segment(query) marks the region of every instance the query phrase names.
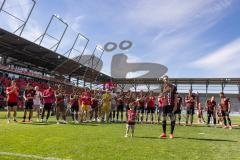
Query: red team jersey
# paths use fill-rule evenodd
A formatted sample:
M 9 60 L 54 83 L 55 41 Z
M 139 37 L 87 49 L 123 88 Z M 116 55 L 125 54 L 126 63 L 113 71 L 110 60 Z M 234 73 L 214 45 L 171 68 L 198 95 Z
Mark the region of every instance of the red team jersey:
M 228 111 L 229 109 L 229 107 L 230 99 L 225 97 L 222 97 L 220 101 L 220 106 L 222 111 Z
M 186 107 L 189 108 L 194 108 L 195 104 L 195 96 L 192 94 L 191 96 L 187 95 L 185 99 Z
M 18 100 L 19 88 L 16 87 L 16 88 L 15 92 L 13 92 L 7 95 L 7 101 L 10 102 L 17 102 Z M 11 87 L 9 87 L 6 89 L 6 93 L 8 93 L 12 91 L 13 89 L 12 85 Z
M 53 103 L 55 99 L 54 91 L 51 89 L 47 89 L 43 91 L 43 102 L 46 103 Z
M 210 111 L 214 111 L 216 107 L 216 101 L 207 100 L 207 110 Z
M 99 100 L 97 98 L 93 98 L 91 102 L 91 107 L 94 108 L 98 106 L 99 104 Z
M 164 91 L 163 96 L 167 99 L 167 105 L 165 106 L 170 105 L 174 106 L 175 104 L 175 95 L 177 91 L 177 89 L 175 85 L 167 83 L 168 84 L 163 84 L 163 93 Z M 166 90 L 168 91 L 165 92 L 165 90 Z
M 145 101 L 144 97 L 140 97 L 138 101 L 138 107 L 144 107 L 145 105 Z
M 59 92 L 56 92 L 56 102 L 57 104 L 61 104 L 64 103 L 64 99 L 65 97 L 63 96 L 65 95 Z
M 91 105 L 91 96 L 89 92 L 83 92 L 83 93 L 81 97 L 81 104 L 86 105 Z
M 167 105 L 168 103 L 167 97 L 166 99 L 164 96 L 159 96 L 158 99 L 158 107 L 161 108 Z
M 155 97 L 153 96 L 148 96 L 147 99 L 147 108 L 155 108 Z
M 135 124 L 136 116 L 137 115 L 135 110 L 131 109 L 129 109 L 128 112 L 128 121 L 127 119 L 128 124 L 133 125 Z
M 36 93 L 36 91 L 32 89 L 28 90 L 25 90 L 24 95 L 27 99 L 26 98 L 25 102 L 32 102 L 33 104 L 33 99 L 29 99 L 27 98 L 34 97 Z
M 123 95 L 119 94 L 121 95 L 117 95 L 117 104 L 120 105 L 124 105 L 124 102 Z

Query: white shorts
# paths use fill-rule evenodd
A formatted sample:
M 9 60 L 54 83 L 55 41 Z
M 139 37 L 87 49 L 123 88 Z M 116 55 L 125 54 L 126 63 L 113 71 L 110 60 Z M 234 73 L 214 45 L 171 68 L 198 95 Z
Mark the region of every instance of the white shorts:
M 33 105 L 33 108 L 36 109 L 42 109 L 43 107 L 43 105 L 41 104 L 39 105 Z

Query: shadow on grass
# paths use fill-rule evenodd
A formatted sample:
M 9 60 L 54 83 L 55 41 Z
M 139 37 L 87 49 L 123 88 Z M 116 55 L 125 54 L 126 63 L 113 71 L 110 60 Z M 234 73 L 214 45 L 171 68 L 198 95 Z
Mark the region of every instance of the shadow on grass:
M 211 141 L 220 142 L 218 141 L 223 142 L 238 142 L 238 141 L 223 139 L 217 139 L 203 138 L 199 138 L 185 137 L 174 137 L 174 139 L 179 139 L 194 140 L 207 141 Z M 151 137 L 139 136 L 135 136 L 135 138 L 150 139 L 154 139 L 165 140 L 158 137 Z M 168 137 L 167 139 L 169 139 Z
M 100 126 L 96 123 L 97 124 L 93 123 L 81 123 L 77 124 L 73 123 L 68 123 L 69 125 L 82 126 Z
M 21 123 L 21 122 L 18 124 L 23 124 L 23 125 L 27 124 L 32 125 L 53 125 L 57 123 L 55 122 L 50 122 L 46 123 L 42 122 L 44 123 L 40 122 L 26 123 Z
M 205 138 L 199 138 L 185 137 L 175 137 L 173 138 L 186 139 L 193 140 L 208 141 L 214 141 L 218 142 L 216 141 L 225 142 L 239 142 L 237 141 L 225 139 L 219 139 Z
M 233 127 L 233 130 L 238 129 L 240 129 L 240 127 Z
M 160 139 L 158 140 L 162 139 L 158 137 L 153 137 L 139 136 L 134 136 L 134 138 L 147 139 Z

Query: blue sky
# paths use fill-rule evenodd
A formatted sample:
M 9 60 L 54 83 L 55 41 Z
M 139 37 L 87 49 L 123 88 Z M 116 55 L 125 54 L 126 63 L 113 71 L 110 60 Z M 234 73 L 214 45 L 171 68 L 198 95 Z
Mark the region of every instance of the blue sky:
M 240 77 L 240 62 L 240 1 L 236 0 L 142 0 L 45 0 L 37 0 L 37 4 L 22 36 L 32 41 L 42 34 L 52 14 L 58 14 L 65 21 L 69 24 L 70 28 L 68 29 L 58 52 L 62 54 L 70 48 L 77 33 L 80 32 L 89 37 L 90 41 L 85 54 L 90 54 L 93 50 L 96 44 L 103 45 L 108 42 L 114 42 L 119 43 L 123 40 L 131 40 L 134 46 L 127 51 L 117 50 L 113 52 L 106 52 L 103 57 L 104 62 L 102 72 L 109 74 L 113 54 L 124 53 L 129 57 L 128 62 L 150 62 L 162 64 L 168 67 L 168 75 L 171 77 Z M 7 0 L 6 9 L 20 17 L 25 17 L 30 7 L 30 0 Z M 0 13 L 0 26 L 10 31 L 17 27 L 20 23 Z M 56 23 L 51 29 L 51 33 L 59 33 L 62 28 L 60 24 Z M 50 44 L 51 40 L 46 40 L 44 45 Z M 139 73 L 133 73 L 128 76 L 137 76 Z

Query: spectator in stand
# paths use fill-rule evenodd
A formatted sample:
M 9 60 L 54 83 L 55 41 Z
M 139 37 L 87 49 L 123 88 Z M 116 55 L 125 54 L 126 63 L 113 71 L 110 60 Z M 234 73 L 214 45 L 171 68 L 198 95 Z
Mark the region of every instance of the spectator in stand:
M 45 111 L 47 111 L 46 123 L 48 123 L 48 117 L 49 119 L 51 109 L 55 99 L 54 91 L 51 87 L 49 83 L 48 86 L 48 88 L 47 89 L 43 91 L 43 101 L 44 105 L 41 119 L 41 121 L 42 123 L 45 115 Z
M 4 108 L 6 106 L 6 102 L 5 104 L 6 101 L 6 97 L 5 99 L 6 95 L 3 89 L 2 89 L 0 93 L 0 109 Z
M 10 123 L 10 118 L 11 114 L 10 111 L 13 111 L 14 112 L 13 116 L 14 122 L 17 122 L 16 118 L 17 114 L 17 105 L 19 92 L 19 88 L 17 86 L 15 81 L 11 81 L 11 85 L 9 88 L 8 86 L 6 90 L 7 98 L 7 123 Z
M 32 121 L 31 117 L 32 119 L 33 109 L 33 99 L 35 95 L 36 91 L 35 91 L 30 83 L 28 83 L 26 87 L 26 90 L 25 90 L 23 95 L 25 103 L 24 112 L 23 121 L 21 122 L 25 122 L 27 113 L 28 110 L 29 112 L 29 122 L 33 122 Z
M 38 86 L 35 86 L 34 90 L 35 88 L 35 95 L 33 99 L 33 107 L 36 111 L 37 122 L 39 122 L 39 117 L 41 112 L 42 106 L 42 96 L 43 96 L 41 91 L 40 91 Z

